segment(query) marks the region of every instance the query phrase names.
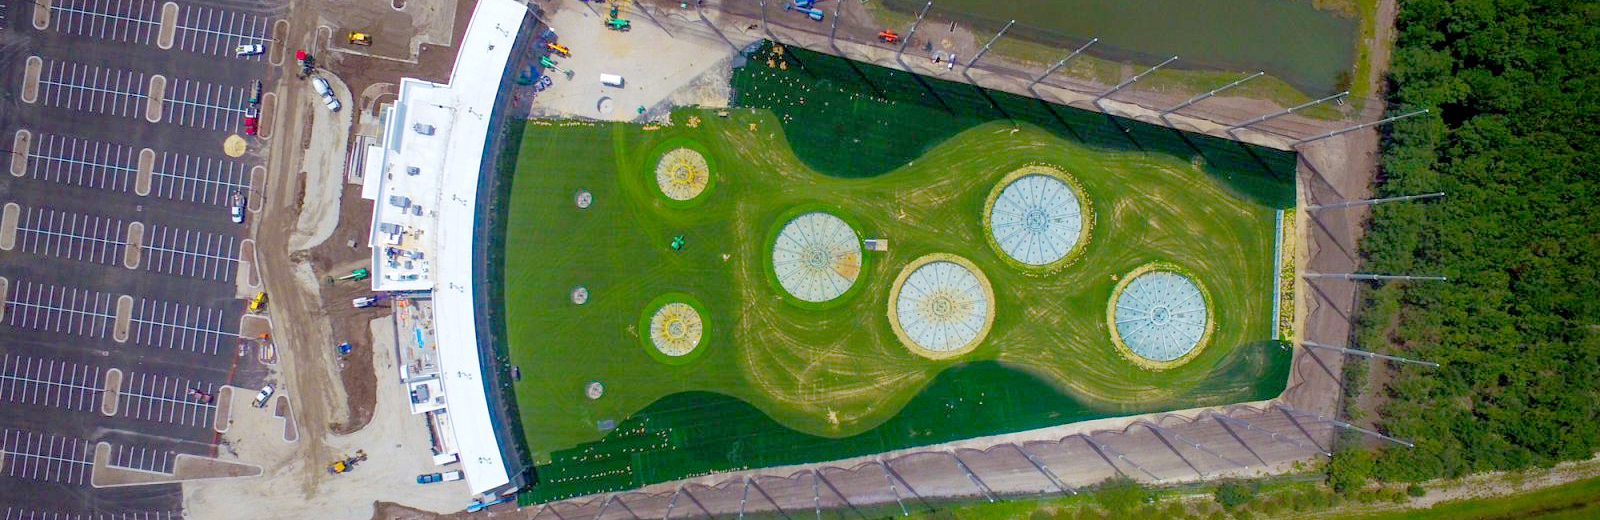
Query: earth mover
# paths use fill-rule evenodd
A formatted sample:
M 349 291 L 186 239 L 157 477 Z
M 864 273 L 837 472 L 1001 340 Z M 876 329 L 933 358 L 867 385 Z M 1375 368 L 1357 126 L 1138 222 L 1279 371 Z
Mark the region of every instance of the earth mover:
M 328 465 L 328 472 L 331 474 L 341 474 L 351 471 L 357 463 L 367 460 L 367 454 L 362 450 L 358 450 L 357 455 L 336 461 Z

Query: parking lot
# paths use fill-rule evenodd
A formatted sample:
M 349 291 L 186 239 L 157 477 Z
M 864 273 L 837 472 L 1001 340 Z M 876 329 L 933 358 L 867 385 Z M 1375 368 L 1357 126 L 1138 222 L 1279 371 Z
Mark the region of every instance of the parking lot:
M 266 141 L 243 135 L 243 116 L 252 104 L 248 90 L 252 80 L 277 81 L 261 55 L 234 56 L 237 44 L 264 44 L 283 2 L 120 0 L 0 1 L 0 32 L 10 39 L 0 58 L 7 96 L 0 96 L 0 134 L 10 146 L 10 175 L 0 175 L 0 204 L 7 206 L 7 227 L 0 236 L 0 336 L 0 399 L 0 519 L 181 519 L 182 489 L 175 484 L 96 488 L 90 485 L 97 449 L 111 466 L 170 473 L 179 454 L 217 456 L 214 397 L 224 385 L 257 388 L 265 382 L 267 368 L 238 336 L 245 305 L 236 282 L 245 227 L 230 221 L 228 206 L 232 192 L 259 198 L 248 172 L 261 164 Z M 235 134 L 247 140 L 243 157 L 224 155 L 222 142 Z

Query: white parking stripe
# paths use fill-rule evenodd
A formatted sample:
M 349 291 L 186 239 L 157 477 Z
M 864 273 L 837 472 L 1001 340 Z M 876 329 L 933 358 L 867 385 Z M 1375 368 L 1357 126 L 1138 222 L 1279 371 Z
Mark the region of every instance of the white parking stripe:
M 215 205 L 227 205 L 229 192 L 234 189 L 248 189 L 248 172 L 243 163 L 225 159 L 205 158 L 173 153 L 164 153 L 154 172 L 154 193 L 163 198 Z
M 126 226 L 122 220 L 103 217 L 62 212 L 43 208 L 26 208 L 18 223 L 17 230 L 18 249 L 27 253 L 42 254 L 115 266 L 121 262 L 123 250 L 126 244 Z
M 147 253 L 145 263 L 147 270 L 219 281 L 231 280 L 236 259 L 234 237 L 210 233 L 185 230 L 157 225 L 151 227 L 143 248 Z
M 138 149 L 117 144 L 85 140 L 50 134 L 39 134 L 35 139 L 35 145 L 28 153 L 28 174 L 29 178 L 78 186 L 102 189 L 118 192 L 128 192 L 137 170 Z
M 54 360 L 48 360 L 5 354 L 0 360 L 0 397 L 14 403 L 39 404 L 76 411 L 93 411 L 97 409 L 104 382 L 103 372 L 101 368 Z
M 230 129 L 236 126 L 238 117 L 244 113 L 241 93 L 243 88 L 185 80 L 169 81 L 169 92 L 165 100 L 165 108 L 171 115 L 165 119 L 181 125 L 215 130 Z
M 213 355 L 217 354 L 220 347 L 227 341 L 237 339 L 237 333 L 224 330 L 223 314 L 220 310 L 179 303 L 152 300 L 140 298 L 135 305 L 132 318 L 133 336 L 136 343 L 148 346 L 157 346 Z
M 0 450 L 5 456 L 5 471 L 8 476 L 76 485 L 86 484 L 93 462 L 93 450 L 88 441 L 80 439 L 7 428 L 0 432 Z
M 116 116 L 132 117 L 140 115 L 146 95 L 144 91 L 146 87 L 144 74 L 48 59 L 48 66 L 40 79 L 41 103 L 48 106 Z
M 119 408 L 126 417 L 201 428 L 210 427 L 216 408 L 215 404 L 202 401 L 188 394 L 191 389 L 207 395 L 214 395 L 217 388 L 215 384 L 198 382 L 186 379 L 137 373 L 130 373 L 123 378 L 125 384 L 119 395 Z
M 0 516 L 0 520 L 179 520 L 183 518 L 181 512 L 171 511 L 146 511 L 107 513 L 99 512 L 87 513 L 35 510 L 9 506 L 4 508 L 4 516 Z
M 247 13 L 220 10 L 207 7 L 185 6 L 177 28 L 179 33 L 176 39 L 179 47 L 192 52 L 217 56 L 233 55 L 234 47 L 241 44 L 264 44 L 268 41 L 266 29 L 269 24 L 264 18 Z M 262 60 L 262 54 L 243 58 L 254 60 Z
M 6 302 L 6 323 L 10 326 L 65 333 L 93 338 L 105 338 L 110 330 L 114 317 L 114 299 L 111 294 L 83 289 L 60 287 L 23 281 L 14 281 L 12 293 Z

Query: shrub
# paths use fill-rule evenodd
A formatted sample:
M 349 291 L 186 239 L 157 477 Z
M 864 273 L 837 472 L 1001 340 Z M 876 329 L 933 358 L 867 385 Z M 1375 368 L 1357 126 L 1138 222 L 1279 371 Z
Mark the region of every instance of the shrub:
M 1418 484 L 1411 484 L 1406 489 L 1406 494 L 1412 497 L 1421 497 L 1425 495 L 1426 491 L 1424 487 Z
M 1235 482 L 1225 482 L 1217 487 L 1214 492 L 1214 499 L 1225 508 L 1231 510 L 1254 499 L 1258 490 L 1258 485 L 1254 483 L 1247 484 Z

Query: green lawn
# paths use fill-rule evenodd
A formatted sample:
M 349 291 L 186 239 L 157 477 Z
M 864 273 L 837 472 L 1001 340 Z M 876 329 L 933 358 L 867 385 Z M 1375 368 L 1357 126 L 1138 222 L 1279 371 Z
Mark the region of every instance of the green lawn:
M 1430 508 L 1369 515 L 1358 517 L 1367 520 L 1537 520 L 1574 520 L 1600 518 L 1600 479 L 1588 479 L 1546 489 L 1502 497 L 1445 502 Z
M 872 433 L 854 449 L 795 453 L 781 460 L 863 453 L 948 439 L 956 429 L 939 425 L 881 427 L 946 372 L 981 372 L 984 360 L 1031 377 L 1046 391 L 1030 396 L 1011 394 L 1014 377 L 989 376 L 984 384 L 949 383 L 964 389 L 950 406 L 1007 410 L 955 439 L 1107 415 L 1233 402 L 1281 391 L 1283 352 L 1260 346 L 1269 329 L 1273 208 L 1235 194 L 1212 173 L 1171 155 L 1094 151 L 1027 124 L 987 123 L 959 132 L 903 167 L 873 177 L 843 178 L 818 175 L 793 155 L 777 118 L 767 110 L 738 109 L 725 119 L 710 111 L 685 110 L 674 114 L 675 127 L 537 121 L 526 129 L 513 185 L 505 246 L 506 320 L 512 360 L 525 375 L 515 387 L 524 430 L 537 462 L 591 463 L 591 451 L 634 454 L 566 475 L 578 481 L 614 471 L 618 487 L 691 472 L 770 463 L 774 457 L 740 458 L 738 436 L 698 446 L 722 462 L 630 478 L 652 455 L 695 445 L 684 429 L 638 419 L 641 410 L 698 409 L 707 405 L 684 396 L 725 395 L 756 408 L 700 417 L 705 420 L 767 417 L 818 443 Z M 1097 220 L 1088 245 L 1075 263 L 1051 275 L 1030 275 L 1007 266 L 984 240 L 980 212 L 995 181 L 1029 162 L 1055 165 L 1081 182 Z M 1151 372 L 1123 359 L 1111 346 L 1104 310 L 1117 276 L 1156 260 L 1176 264 L 1204 279 L 1214 299 L 1216 330 L 1200 357 L 1171 371 Z M 933 361 L 913 355 L 894 338 L 886 316 L 889 285 L 907 261 L 932 252 L 950 252 L 975 262 L 995 287 L 997 315 L 992 330 L 978 350 L 955 360 Z M 870 254 L 849 301 L 824 311 L 793 305 L 766 277 L 767 232 L 785 211 L 810 202 L 834 206 L 869 235 L 891 239 L 891 251 Z M 648 302 L 669 291 L 690 294 L 703 304 L 712 325 L 698 359 L 680 366 L 657 362 L 640 346 L 640 317 Z M 713 157 L 715 188 L 692 207 L 669 206 L 656 190 L 652 166 L 663 141 L 689 139 Z M 619 424 L 612 445 L 587 445 L 608 435 L 596 425 L 609 419 Z M 605 384 L 605 397 L 592 401 L 582 394 L 589 380 Z M 571 304 L 569 291 L 580 284 L 591 291 L 586 305 Z M 572 198 L 579 189 L 594 193 L 593 206 L 578 210 Z M 559 482 L 564 469 L 546 465 L 541 479 Z M 688 238 L 681 253 L 668 248 L 676 234 Z M 1034 400 L 1057 408 L 1023 413 Z M 683 124 L 691 114 L 701 119 L 698 129 Z

